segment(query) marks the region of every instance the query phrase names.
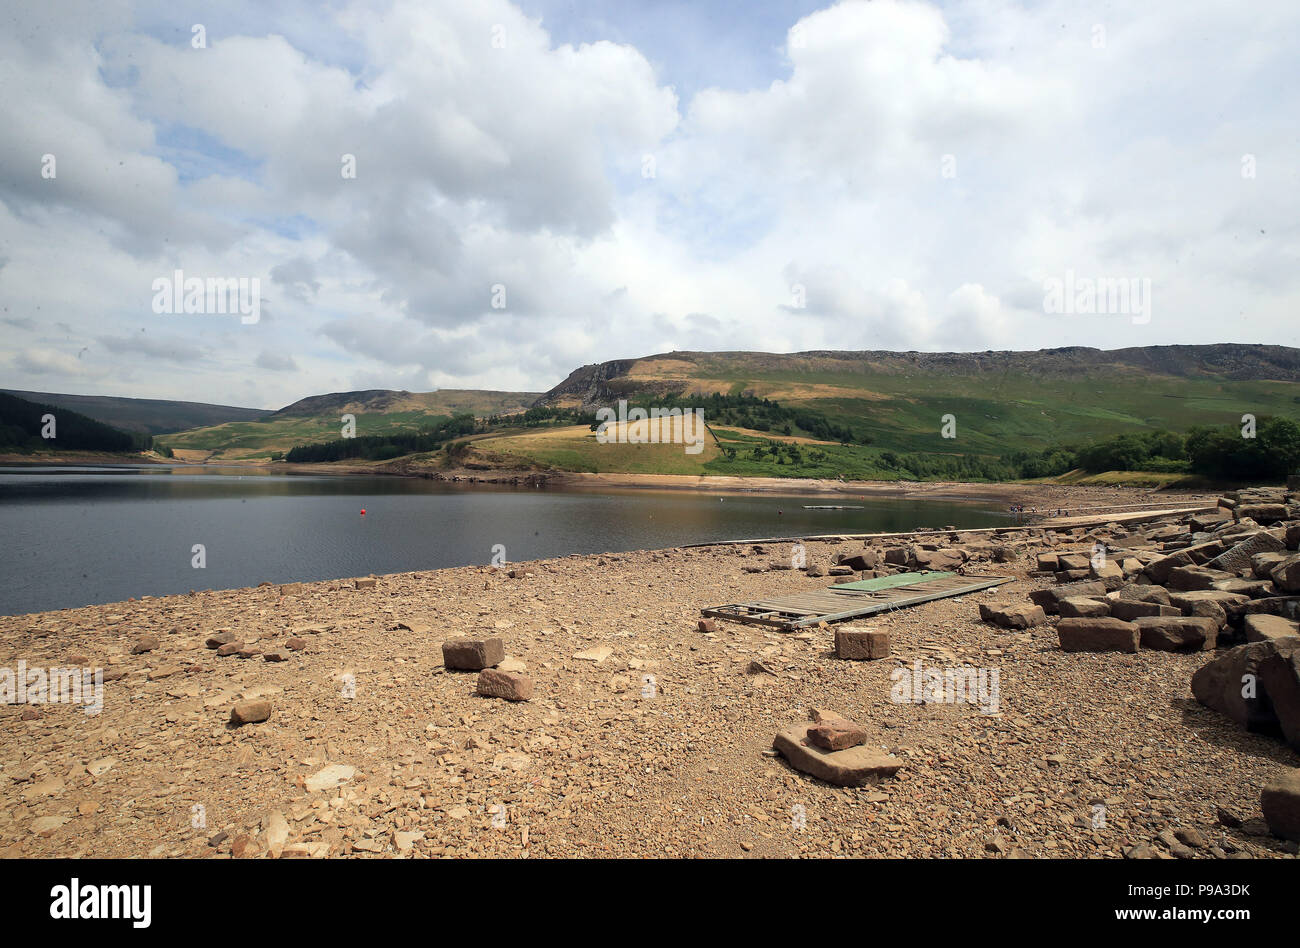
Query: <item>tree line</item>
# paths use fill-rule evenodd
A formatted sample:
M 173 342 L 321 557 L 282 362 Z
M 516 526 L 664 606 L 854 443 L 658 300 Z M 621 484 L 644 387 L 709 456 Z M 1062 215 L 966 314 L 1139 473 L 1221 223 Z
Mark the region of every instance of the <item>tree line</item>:
M 1080 446 L 1054 446 L 1037 453 L 1021 452 L 1003 457 L 1003 461 L 1017 469 L 1019 478 L 1036 478 L 1056 476 L 1078 468 L 1094 474 L 1109 471 L 1136 471 L 1195 474 L 1215 479 L 1250 481 L 1277 481 L 1300 471 L 1300 424 L 1286 417 L 1264 417 L 1253 422 L 1221 427 L 1195 426 L 1183 434 L 1165 430 L 1119 435 Z
M 43 449 L 76 450 L 116 453 L 134 453 L 153 449 L 153 438 L 150 434 L 124 431 L 65 408 L 36 403 L 16 396 L 0 393 L 0 451 L 27 453 Z M 53 438 L 41 436 L 49 423 L 43 420 L 48 415 L 53 417 Z
M 387 460 L 404 455 L 436 451 L 449 441 L 475 432 L 479 424 L 472 413 L 462 413 L 425 427 L 415 432 L 360 436 L 319 443 L 296 446 L 285 454 L 285 461 L 293 463 L 316 463 L 352 459 Z

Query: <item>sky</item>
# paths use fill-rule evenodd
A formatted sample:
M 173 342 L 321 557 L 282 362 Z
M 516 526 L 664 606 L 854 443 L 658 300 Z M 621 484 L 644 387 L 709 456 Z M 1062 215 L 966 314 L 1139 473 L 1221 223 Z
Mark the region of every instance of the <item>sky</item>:
M 0 22 L 0 387 L 278 408 L 309 394 L 370 388 L 547 390 L 583 364 L 681 350 L 985 350 L 1213 343 L 1300 343 L 1300 3 L 1283 0 L 1239 4 L 1185 0 L 1116 2 L 847 0 L 843 2 L 474 0 L 146 2 L 4 1 Z M 200 294 L 177 309 L 168 282 L 245 280 L 245 312 L 223 312 Z M 1052 305 L 1050 288 L 1123 280 L 1134 305 Z

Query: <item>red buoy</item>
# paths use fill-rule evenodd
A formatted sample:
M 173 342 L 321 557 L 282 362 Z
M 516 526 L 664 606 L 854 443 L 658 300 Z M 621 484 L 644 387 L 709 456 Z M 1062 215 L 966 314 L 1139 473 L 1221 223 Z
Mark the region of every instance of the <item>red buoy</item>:
M 363 507 L 360 511 L 360 516 L 364 516 L 366 515 L 366 511 Z

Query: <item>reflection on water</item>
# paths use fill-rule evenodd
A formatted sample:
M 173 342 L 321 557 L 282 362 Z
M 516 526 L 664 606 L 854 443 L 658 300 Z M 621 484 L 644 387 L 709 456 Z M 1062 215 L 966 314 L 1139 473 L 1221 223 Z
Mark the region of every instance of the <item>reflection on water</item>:
M 334 578 L 490 563 L 494 545 L 502 544 L 509 562 L 581 553 L 669 547 L 710 540 L 910 530 L 917 526 L 980 527 L 1006 524 L 1006 514 L 977 504 L 739 493 L 725 495 L 631 489 L 569 491 L 487 485 L 461 486 L 415 478 L 287 475 L 261 468 L 137 467 L 113 468 L 0 468 L 0 614 L 13 614 L 205 589 Z M 205 547 L 206 569 L 191 566 L 195 544 Z M 861 509 L 809 510 L 803 505 L 851 504 Z

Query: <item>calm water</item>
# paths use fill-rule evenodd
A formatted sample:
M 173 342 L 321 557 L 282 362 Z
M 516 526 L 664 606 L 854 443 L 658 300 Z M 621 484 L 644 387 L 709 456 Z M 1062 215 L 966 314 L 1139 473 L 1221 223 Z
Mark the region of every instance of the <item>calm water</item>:
M 510 562 L 570 554 L 670 547 L 701 541 L 842 532 L 904 531 L 920 525 L 972 527 L 1006 524 L 1008 515 L 984 505 L 746 494 L 703 495 L 677 491 L 615 490 L 594 491 L 454 486 L 418 479 L 387 477 L 288 476 L 247 469 L 148 468 L 0 468 L 0 614 L 16 614 L 206 589 L 325 579 L 490 563 L 496 543 Z M 805 510 L 803 504 L 853 503 L 861 510 Z M 206 568 L 192 567 L 193 545 L 205 546 Z

